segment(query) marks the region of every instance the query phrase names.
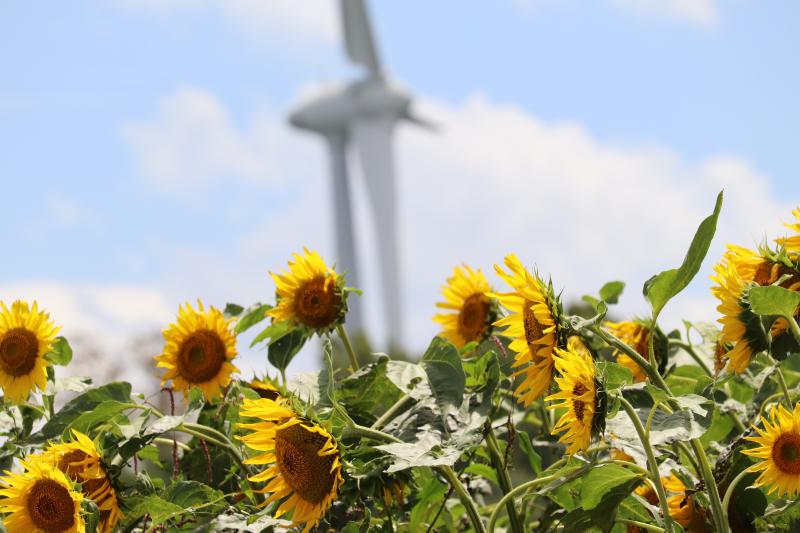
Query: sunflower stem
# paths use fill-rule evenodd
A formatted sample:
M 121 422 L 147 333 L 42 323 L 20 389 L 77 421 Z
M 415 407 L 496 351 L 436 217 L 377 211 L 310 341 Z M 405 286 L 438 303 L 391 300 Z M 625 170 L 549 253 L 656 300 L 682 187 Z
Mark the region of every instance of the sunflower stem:
M 682 342 L 682 341 L 670 339 L 669 341 L 669 345 L 677 347 L 683 350 L 689 354 L 692 358 L 702 369 L 709 377 L 713 377 L 713 373 L 701 356 L 696 352 L 691 344 Z
M 473 526 L 478 533 L 485 533 L 486 531 L 477 508 L 477 506 L 472 498 L 459 480 L 457 475 L 450 466 L 445 465 L 436 467 L 448 481 L 455 492 L 458 493 L 460 500 L 465 507 Z M 350 424 L 346 429 L 350 436 L 360 436 L 391 443 L 402 443 L 403 441 L 387 433 L 381 431 L 356 424 Z
M 740 481 L 745 477 L 751 473 L 746 469 L 744 469 L 731 481 L 727 489 L 722 502 L 722 507 L 724 519 L 726 524 L 730 523 L 729 522 L 728 515 L 728 511 L 730 504 L 731 499 L 736 488 Z
M 595 326 L 592 330 L 597 334 L 609 345 L 617 349 L 627 355 L 637 363 L 646 373 L 653 383 L 664 382 L 660 378 L 660 374 L 654 370 L 653 366 L 634 349 L 611 333 L 599 326 Z
M 339 323 L 336 327 L 337 332 L 344 345 L 346 351 L 350 360 L 352 372 L 359 370 L 359 364 L 355 352 L 348 334 L 343 324 Z
M 488 528 L 488 533 L 494 533 L 495 525 L 502 510 L 508 502 L 513 502 L 514 498 L 538 486 L 561 479 L 563 476 L 559 473 L 534 479 L 519 485 L 504 495 L 496 505 L 489 519 Z
M 387 423 L 393 419 L 409 402 L 414 400 L 408 394 L 404 394 L 385 412 L 372 424 L 371 429 L 380 429 Z
M 788 409 L 791 411 L 793 407 L 789 390 L 780 366 L 776 366 L 776 372 L 780 386 L 782 390 Z
M 437 468 L 441 472 L 458 495 L 462 503 L 465 507 L 476 533 L 486 533 L 486 530 L 475 502 L 461 482 L 452 467 L 446 465 L 442 465 Z
M 664 520 L 665 530 L 668 533 L 672 532 L 672 526 L 666 494 L 661 479 L 658 467 L 650 441 L 638 415 L 632 405 L 623 397 L 619 396 L 620 403 L 633 423 L 647 456 L 648 464 L 650 470 L 651 480 L 655 486 Z
M 790 331 L 791 329 L 792 334 L 797 342 L 800 343 L 800 326 L 795 318 L 791 316 L 787 316 L 786 319 L 789 325 Z
M 707 487 L 715 525 L 715 531 L 722 533 L 728 533 L 730 529 L 723 510 L 719 494 L 719 490 L 702 443 L 697 439 L 692 439 L 690 442 L 699 462 L 701 469 L 701 476 Z
M 179 441 L 174 441 L 170 439 L 159 437 L 156 438 L 152 441 L 157 444 L 161 444 L 166 445 L 173 446 L 173 443 L 176 443 L 178 447 L 185 451 L 191 451 L 191 447 L 184 443 Z
M 397 438 L 392 435 L 376 429 L 370 428 L 353 423 L 347 426 L 342 437 L 361 436 L 389 443 L 402 443 L 403 441 Z
M 487 420 L 485 427 L 485 440 L 493 466 L 497 473 L 500 487 L 504 494 L 508 494 L 512 488 L 511 480 L 499 449 L 499 445 L 490 420 Z M 514 533 L 523 533 L 524 530 L 513 501 L 506 502 L 507 511 L 511 528 Z
M 650 364 L 655 372 L 658 372 L 658 365 L 655 358 L 654 342 L 655 338 L 655 333 L 657 325 L 656 321 L 656 317 L 654 316 L 651 322 L 648 334 L 648 352 L 649 360 Z
M 660 532 L 665 532 L 664 528 L 639 521 L 629 519 L 621 518 L 617 518 L 616 522 L 624 525 L 628 525 L 633 526 L 637 528 L 649 531 Z

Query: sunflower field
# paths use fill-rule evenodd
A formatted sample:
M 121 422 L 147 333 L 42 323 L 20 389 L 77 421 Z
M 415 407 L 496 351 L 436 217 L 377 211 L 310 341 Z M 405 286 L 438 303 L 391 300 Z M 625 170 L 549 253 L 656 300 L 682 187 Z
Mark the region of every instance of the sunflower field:
M 356 290 L 318 254 L 305 248 L 289 261 L 287 270 L 271 274 L 277 287 L 274 300 L 245 306 L 230 303 L 223 309 L 186 303 L 163 331 L 163 348 L 151 363 L 171 404 L 161 409 L 125 382 L 94 384 L 89 379 L 59 375 L 74 354 L 44 302 L 4 301 L 0 307 L 0 383 L 3 393 L 0 421 L 0 511 L 4 532 L 263 532 L 296 531 L 473 532 L 586 531 L 722 532 L 800 530 L 800 254 L 800 207 L 786 235 L 766 239 L 754 250 L 731 244 L 713 268 L 713 294 L 718 300 L 718 325 L 687 322 L 673 332 L 658 326 L 662 309 L 698 275 L 715 233 L 722 202 L 721 192 L 711 214 L 700 223 L 682 264 L 654 275 L 642 287 L 649 315 L 612 322 L 613 308 L 626 284 L 614 280 L 582 298 L 590 312 L 571 315 L 556 282 L 510 254 L 493 266 L 505 286 L 491 287 L 481 270 L 457 265 L 445 283 L 434 319 L 442 329 L 416 361 L 356 350 L 347 333 L 348 300 Z M 261 375 L 251 379 L 238 375 L 236 337 L 249 330 L 268 355 Z M 315 335 L 322 341 L 323 363 L 320 371 L 286 377 L 286 368 L 298 352 Z

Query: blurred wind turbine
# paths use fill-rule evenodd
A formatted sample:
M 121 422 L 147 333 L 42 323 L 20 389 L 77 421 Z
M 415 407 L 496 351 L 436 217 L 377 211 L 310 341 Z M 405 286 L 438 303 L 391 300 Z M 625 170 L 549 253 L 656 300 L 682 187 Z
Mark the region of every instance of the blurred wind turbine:
M 364 0 L 340 0 L 346 51 L 352 61 L 366 68 L 367 78 L 333 88 L 291 113 L 289 120 L 296 127 L 322 134 L 329 148 L 334 192 L 333 196 L 337 238 L 337 266 L 348 273 L 348 285 L 359 287 L 347 164 L 347 148 L 352 143 L 359 157 L 375 222 L 383 284 L 389 346 L 393 348 L 401 348 L 402 329 L 396 221 L 395 182 L 392 142 L 395 126 L 402 119 L 430 128 L 431 124 L 412 115 L 410 95 L 387 82 L 381 68 Z M 352 298 L 348 319 L 353 331 L 364 331 L 363 320 L 359 301 Z

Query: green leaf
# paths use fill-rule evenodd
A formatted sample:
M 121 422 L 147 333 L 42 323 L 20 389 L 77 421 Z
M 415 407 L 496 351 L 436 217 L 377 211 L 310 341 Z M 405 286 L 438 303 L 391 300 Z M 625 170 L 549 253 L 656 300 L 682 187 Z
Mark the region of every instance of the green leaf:
M 84 531 L 91 533 L 96 532 L 100 521 L 101 515 L 100 511 L 96 503 L 91 500 L 84 498 L 81 504 L 83 513 L 84 527 Z
M 418 364 L 402 361 L 387 361 L 386 376 L 396 387 L 416 400 L 421 400 L 430 397 L 431 391 L 425 370 Z
M 626 283 L 622 281 L 611 281 L 602 286 L 599 292 L 600 298 L 608 304 L 617 304 L 619 297 L 622 293 Z
M 800 293 L 789 290 L 779 286 L 753 286 L 749 292 L 749 298 L 751 310 L 758 315 L 768 316 L 794 317 L 800 304 Z
M 434 337 L 422 359 L 421 364 L 427 375 L 432 390 L 441 409 L 447 405 L 460 406 L 462 402 L 466 384 L 466 377 L 461 358 L 456 348 L 451 344 L 439 337 Z
M 518 432 L 518 438 L 520 447 L 526 455 L 528 459 L 530 467 L 537 477 L 542 472 L 542 458 L 534 449 L 530 438 L 528 434 L 524 432 Z
M 183 507 L 174 503 L 167 501 L 159 496 L 154 494 L 143 496 L 122 499 L 125 518 L 128 523 L 134 523 L 146 514 L 149 514 L 153 525 L 159 524 L 168 516 L 174 513 L 179 513 L 183 511 Z
M 286 368 L 305 343 L 310 336 L 303 328 L 296 328 L 270 344 L 268 350 L 268 359 L 271 364 L 276 367 L 279 371 L 284 372 Z
M 676 368 L 667 376 L 666 381 L 667 384 L 674 395 L 683 395 L 691 393 L 697 394 L 701 393 L 709 385 L 713 383 L 713 379 L 709 376 L 698 365 L 683 365 Z
M 158 435 L 172 430 L 181 425 L 184 421 L 184 416 L 164 416 L 157 419 L 151 424 L 147 428 L 143 433 L 142 436 Z
M 633 380 L 632 372 L 627 368 L 616 363 L 603 361 L 596 362 L 597 373 L 601 378 L 607 391 L 611 391 L 622 388 L 623 386 L 631 384 Z
M 271 309 L 271 305 L 258 303 L 250 307 L 249 307 L 237 322 L 235 328 L 236 333 L 241 333 L 248 330 L 249 328 L 265 319 L 267 311 Z
M 423 434 L 417 442 L 411 443 L 404 442 L 376 446 L 375 448 L 383 451 L 392 456 L 393 462 L 385 471 L 391 473 L 416 467 L 453 466 L 465 450 L 453 444 L 442 444 L 437 436 L 432 431 Z
M 119 402 L 130 402 L 131 385 L 126 382 L 113 382 L 88 391 L 68 402 L 55 416 L 46 423 L 36 436 L 42 441 L 62 435 L 65 429 L 78 417 L 85 413 L 89 413 L 99 405 L 104 402 L 113 400 Z
M 228 317 L 237 317 L 244 311 L 244 307 L 237 304 L 231 303 L 227 303 L 224 309 L 224 314 Z
M 497 473 L 491 466 L 481 463 L 472 463 L 465 468 L 464 472 L 482 477 L 491 481 L 494 485 L 499 487 L 499 482 Z
M 723 192 L 719 192 L 713 213 L 701 222 L 681 266 L 677 269 L 666 270 L 654 276 L 644 283 L 643 294 L 652 306 L 654 321 L 658 317 L 661 311 L 668 301 L 682 291 L 691 281 L 699 270 L 714 236 L 723 198 Z
M 294 326 L 289 321 L 284 321 L 271 324 L 261 331 L 251 342 L 250 347 L 253 347 L 257 344 L 270 337 L 274 342 L 291 332 Z
M 73 354 L 71 347 L 66 338 L 60 336 L 56 338 L 51 351 L 45 356 L 46 360 L 55 365 L 66 366 L 71 362 Z
M 591 469 L 585 478 L 581 491 L 581 505 L 583 509 L 589 511 L 596 508 L 613 490 L 615 498 L 621 495 L 619 502 L 632 491 L 632 481 L 641 479 L 642 475 L 638 474 L 627 468 L 614 464 L 604 464 Z
M 448 489 L 448 485 L 444 484 L 435 476 L 431 473 L 427 483 L 422 484 L 422 489 L 418 496 L 418 500 L 411 511 L 408 531 L 419 531 L 427 521 L 432 519 L 438 504 L 441 502 Z
M 97 426 L 109 422 L 116 415 L 128 408 L 128 404 L 114 400 L 109 400 L 99 404 L 91 410 L 82 414 L 73 420 L 65 430 L 66 434 L 70 430 L 74 429 L 83 433 L 87 433 Z

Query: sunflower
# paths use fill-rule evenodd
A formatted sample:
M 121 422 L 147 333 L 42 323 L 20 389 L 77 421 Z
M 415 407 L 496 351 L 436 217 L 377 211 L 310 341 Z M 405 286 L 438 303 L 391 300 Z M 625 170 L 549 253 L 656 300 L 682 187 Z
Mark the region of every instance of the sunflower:
M 460 349 L 467 344 L 474 341 L 480 341 L 487 337 L 491 330 L 491 325 L 496 317 L 496 305 L 487 294 L 491 292 L 491 288 L 483 274 L 480 270 L 475 270 L 464 264 L 463 268 L 456 266 L 453 271 L 453 276 L 447 278 L 447 284 L 442 287 L 442 291 L 445 301 L 436 304 L 439 308 L 452 311 L 436 314 L 432 319 L 443 326 L 443 331 L 439 334 Z
M 389 480 L 381 488 L 383 502 L 385 507 L 389 507 L 394 503 L 400 506 L 404 505 L 405 501 L 405 497 L 404 493 L 406 484 L 399 480 Z
M 277 304 L 267 312 L 275 322 L 287 321 L 295 325 L 303 325 L 319 331 L 330 330 L 343 320 L 346 310 L 346 302 L 343 289 L 344 280 L 336 271 L 328 267 L 318 253 L 304 248 L 304 255 L 294 254 L 294 262 L 289 261 L 289 271 L 282 274 L 269 273 L 276 284 Z
M 198 299 L 198 310 L 193 309 L 190 304 L 180 307 L 176 321 L 163 331 L 165 342 L 163 353 L 155 358 L 158 367 L 167 369 L 162 378 L 162 386 L 171 378 L 174 389 L 183 391 L 186 396 L 191 387 L 199 387 L 208 401 L 223 395 L 221 390 L 229 385 L 232 373 L 239 371 L 231 362 L 237 354 L 235 333 L 230 329 L 229 322 L 221 311 L 213 307 L 206 311 Z
M 698 507 L 696 508 L 691 498 L 686 492 L 686 486 L 673 472 L 667 477 L 661 477 L 661 483 L 667 493 L 667 504 L 671 518 L 678 522 L 687 532 L 695 531 L 704 529 L 702 515 Z M 636 493 L 652 505 L 658 505 L 658 497 L 653 487 L 650 483 L 644 483 L 636 489 Z
M 796 254 L 800 253 L 800 206 L 791 212 L 797 221 L 796 223 L 785 223 L 784 225 L 795 232 L 795 235 L 776 239 L 776 241 L 779 245 L 784 247 L 789 253 L 796 257 Z
M 275 514 L 276 518 L 291 511 L 293 527 L 305 523 L 304 531 L 308 531 L 320 521 L 336 498 L 342 481 L 340 457 L 337 444 L 327 431 L 314 423 L 301 418 L 291 409 L 277 402 L 267 399 L 249 400 L 245 398 L 241 410 L 242 416 L 258 418 L 260 422 L 244 424 L 238 424 L 240 428 L 253 429 L 252 433 L 237 437 L 249 447 L 262 453 L 246 460 L 247 464 L 272 465 L 248 479 L 253 482 L 268 482 L 260 492 L 271 494 L 266 503 L 282 500 Z
M 276 401 L 281 397 L 280 393 L 273 383 L 267 380 L 261 380 L 257 378 L 253 378 L 247 385 L 258 394 L 260 398 L 264 398 Z
M 612 334 L 631 347 L 646 360 L 649 358 L 649 350 L 648 346 L 650 334 L 650 329 L 638 321 L 624 321 L 622 322 L 606 322 L 605 326 L 609 329 Z M 647 375 L 635 360 L 618 350 L 615 353 L 617 363 L 630 370 L 633 375 L 634 383 L 646 381 Z
M 6 399 L 15 403 L 23 403 L 34 389 L 44 390 L 47 383 L 47 367 L 49 365 L 44 356 L 51 351 L 58 329 L 50 319 L 49 314 L 39 310 L 36 301 L 30 307 L 27 302 L 15 301 L 9 309 L 0 301 L 0 325 L 0 386 Z
M 9 533 L 85 533 L 85 523 L 81 514 L 82 494 L 74 489 L 71 481 L 58 469 L 42 461 L 40 456 L 30 456 L 20 461 L 25 471 L 19 475 L 6 470 L 6 475 L 0 478 L 0 512 L 7 514 L 2 521 Z
M 751 286 L 766 286 L 781 281 L 780 286 L 793 291 L 800 290 L 800 273 L 784 263 L 773 258 L 766 249 L 759 253 L 745 248 L 729 245 L 721 262 L 714 267 L 715 275 L 711 279 L 717 284 L 710 290 L 721 302 L 717 309 L 723 316 L 718 320 L 723 326 L 718 341 L 722 346 L 729 345 L 733 347 L 723 356 L 729 360 L 728 370 L 739 374 L 745 370 L 754 354 L 768 348 L 768 340 L 759 317 L 750 311 L 747 295 Z M 770 332 L 773 339 L 786 333 L 789 324 L 781 317 L 772 324 Z
M 747 440 L 757 443 L 758 447 L 743 450 L 744 454 L 758 458 L 763 460 L 747 469 L 752 472 L 761 472 L 753 486 L 769 485 L 769 493 L 776 492 L 778 497 L 786 495 L 790 498 L 796 498 L 800 490 L 800 402 L 791 413 L 780 404 L 771 410 L 769 419 L 761 418 L 764 429 L 755 428 L 760 436 L 746 437 Z
M 495 326 L 506 327 L 504 334 L 513 338 L 509 347 L 517 353 L 513 366 L 520 369 L 513 375 L 524 374 L 524 379 L 515 391 L 518 401 L 527 407 L 546 392 L 552 380 L 553 368 L 553 350 L 561 344 L 563 333 L 556 322 L 560 312 L 560 305 L 552 290 L 552 286 L 543 282 L 538 275 L 529 273 L 514 254 L 505 257 L 504 263 L 510 272 L 504 271 L 499 265 L 495 265 L 495 270 L 515 291 L 497 294 L 498 302 L 512 313 L 495 322 Z
M 116 493 L 111 484 L 111 480 L 102 462 L 101 456 L 91 439 L 86 435 L 73 429 L 74 441 L 50 445 L 41 455 L 42 461 L 59 469 L 73 481 L 81 484 L 81 489 L 84 496 L 97 504 L 101 514 L 100 530 L 104 533 L 112 531 L 122 516 L 118 503 Z
M 547 397 L 545 401 L 552 401 L 561 400 L 561 403 L 555 403 L 548 405 L 548 409 L 566 409 L 553 429 L 552 434 L 564 433 L 558 441 L 567 444 L 567 454 L 573 454 L 587 449 L 595 426 L 595 416 L 598 412 L 598 388 L 596 380 L 594 363 L 590 357 L 570 349 L 564 350 L 556 348 L 553 358 L 555 366 L 561 376 L 554 378 L 560 391 Z

